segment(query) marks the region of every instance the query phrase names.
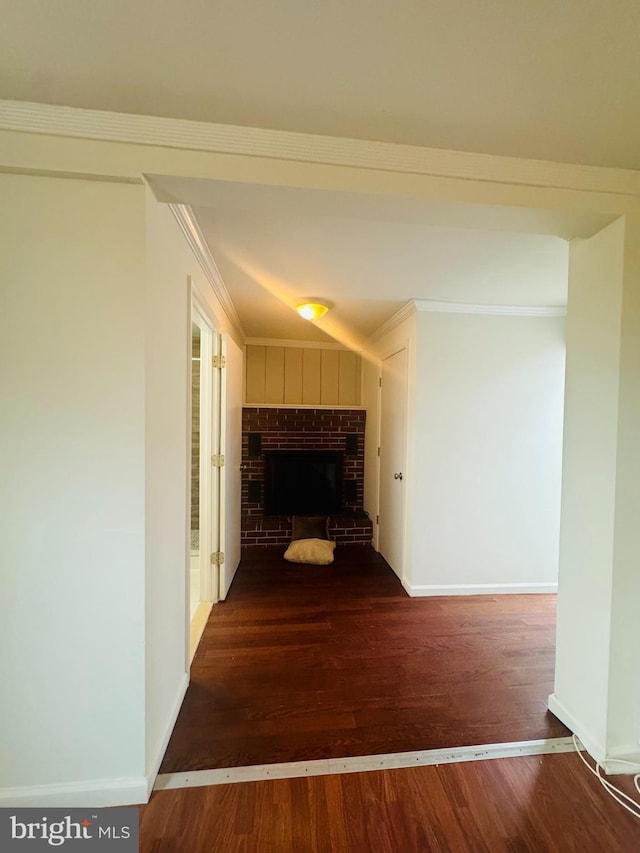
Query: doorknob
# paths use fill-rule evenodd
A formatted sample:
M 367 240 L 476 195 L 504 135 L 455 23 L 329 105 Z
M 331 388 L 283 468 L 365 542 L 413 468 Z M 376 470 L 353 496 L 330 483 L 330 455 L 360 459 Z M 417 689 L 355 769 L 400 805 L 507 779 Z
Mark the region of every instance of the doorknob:
M 403 476 L 401 472 L 399 473 L 394 473 L 394 479 L 398 480 L 402 480 L 403 478 Z

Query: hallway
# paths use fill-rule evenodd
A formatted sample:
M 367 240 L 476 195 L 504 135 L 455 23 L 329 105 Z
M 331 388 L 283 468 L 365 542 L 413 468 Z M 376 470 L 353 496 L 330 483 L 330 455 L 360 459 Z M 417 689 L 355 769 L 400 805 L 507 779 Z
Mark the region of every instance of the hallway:
M 164 773 L 560 737 L 570 732 L 546 709 L 546 700 L 553 687 L 555 623 L 555 595 L 514 595 L 436 598 L 409 598 L 383 559 L 371 547 L 343 546 L 337 550 L 335 563 L 327 568 L 286 564 L 280 548 L 247 548 L 227 600 L 214 607 L 192 666 L 191 682 L 160 770 Z

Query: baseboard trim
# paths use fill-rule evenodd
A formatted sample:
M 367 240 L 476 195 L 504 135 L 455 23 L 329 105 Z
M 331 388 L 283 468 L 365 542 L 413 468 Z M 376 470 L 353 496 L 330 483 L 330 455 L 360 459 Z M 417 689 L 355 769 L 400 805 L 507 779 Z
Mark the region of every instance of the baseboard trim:
M 146 783 L 145 798 L 143 802 L 148 802 L 154 787 L 161 763 L 165 753 L 189 684 L 189 674 L 185 673 L 180 683 L 175 701 L 168 719 L 166 728 L 157 745 L 151 765 L 146 778 Z
M 610 775 L 622 774 L 633 775 L 640 774 L 640 752 L 637 744 L 626 745 L 615 749 L 611 749 L 606 760 L 603 765 L 605 772 Z
M 600 765 L 606 775 L 634 775 L 640 773 L 640 753 L 637 745 L 633 744 L 609 750 L 591 734 L 557 697 L 553 692 L 548 698 L 548 709 L 574 733 L 593 760 Z
M 606 754 L 605 746 L 595 738 L 573 714 L 566 707 L 558 698 L 556 694 L 552 693 L 548 698 L 547 708 L 578 737 L 591 757 L 596 761 L 600 763 L 604 762 Z
M 78 782 L 8 788 L 0 789 L 0 807 L 7 808 L 71 807 L 94 808 L 142 804 L 147 802 L 149 797 L 149 780 L 145 776 L 110 779 L 90 780 Z
M 411 597 L 430 596 L 475 595 L 520 594 L 550 594 L 557 593 L 558 587 L 557 581 L 550 583 L 514 583 L 492 584 L 464 584 L 442 585 L 437 584 L 423 585 L 403 585 Z
M 156 780 L 161 762 L 165 752 L 189 683 L 189 676 L 185 673 L 180 685 L 165 731 L 158 744 L 149 774 L 146 776 L 98 779 L 41 785 L 6 788 L 0 788 L 0 807 L 8 808 L 33 807 L 69 807 L 96 808 L 144 804 L 148 801 Z

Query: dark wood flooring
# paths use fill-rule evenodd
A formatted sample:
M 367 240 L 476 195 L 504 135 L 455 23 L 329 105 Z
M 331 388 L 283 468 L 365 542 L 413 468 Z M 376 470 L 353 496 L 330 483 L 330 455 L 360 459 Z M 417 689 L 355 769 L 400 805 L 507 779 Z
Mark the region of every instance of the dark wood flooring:
M 373 853 L 413 853 L 419 851 L 458 853 L 628 853 L 640 850 L 640 822 L 612 800 L 573 753 L 549 755 L 322 777 L 282 780 L 154 792 L 149 804 L 141 809 L 141 853 Z
M 162 773 L 232 766 L 372 754 L 566 736 L 569 732 L 545 707 L 553 685 L 555 622 L 555 595 L 514 595 L 435 598 L 409 598 L 386 563 L 368 546 L 342 546 L 330 567 L 294 566 L 282 560 L 282 549 L 251 549 L 244 557 L 226 602 L 214 607 L 192 666 L 190 685 L 161 768 Z

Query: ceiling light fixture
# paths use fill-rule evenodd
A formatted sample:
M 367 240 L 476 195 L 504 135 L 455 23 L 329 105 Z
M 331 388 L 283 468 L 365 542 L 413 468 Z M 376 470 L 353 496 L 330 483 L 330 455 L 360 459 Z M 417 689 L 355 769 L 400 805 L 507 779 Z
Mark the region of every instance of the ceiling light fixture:
M 326 314 L 330 306 L 324 303 L 312 299 L 308 299 L 297 304 L 296 307 L 297 312 L 306 320 L 318 320 Z

